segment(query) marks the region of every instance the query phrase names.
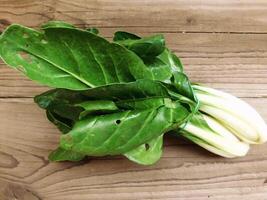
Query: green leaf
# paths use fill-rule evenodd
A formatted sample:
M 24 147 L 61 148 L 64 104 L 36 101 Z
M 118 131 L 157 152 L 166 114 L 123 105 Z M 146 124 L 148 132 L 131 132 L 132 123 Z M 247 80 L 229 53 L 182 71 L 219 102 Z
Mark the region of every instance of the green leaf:
M 34 100 L 41 108 L 46 109 L 48 119 L 58 127 L 61 132 L 65 133 L 70 131 L 75 120 L 81 119 L 85 117 L 90 114 L 102 114 L 115 112 L 118 108 L 116 106 L 113 101 L 97 100 L 99 101 L 92 100 L 88 100 L 77 92 L 61 89 L 55 89 L 46 92 L 35 97 Z
M 162 153 L 163 136 L 160 136 L 156 138 L 151 140 L 146 143 L 141 145 L 135 149 L 132 150 L 124 154 L 130 160 L 139 164 L 145 165 L 149 165 L 153 164 L 159 160 L 162 154 Z M 85 156 L 86 155 L 75 152 L 71 150 L 65 150 L 59 147 L 59 148 L 50 153 L 49 158 L 50 161 L 77 161 L 82 160 Z M 63 118 L 57 115 L 54 118 L 54 119 L 53 123 L 57 125 L 60 130 L 64 133 L 70 132 L 71 128 L 63 122 L 62 123 Z M 49 112 L 49 110 L 46 111 Z M 62 130 L 63 127 L 63 132 Z
M 151 165 L 155 163 L 160 159 L 162 154 L 163 140 L 163 135 L 156 137 L 146 143 L 141 145 L 138 147 L 124 154 L 128 159 L 139 164 L 146 165 Z
M 47 116 L 49 120 L 57 126 L 60 125 L 57 121 L 63 121 L 57 118 L 59 118 L 60 117 L 64 119 L 64 124 L 66 124 L 65 121 L 67 121 L 69 126 L 76 120 L 79 119 L 80 115 L 81 112 L 85 111 L 83 107 L 81 106 L 74 106 L 79 103 L 86 101 L 86 98 L 74 91 L 62 89 L 54 89 L 43 93 L 34 97 L 34 101 L 42 108 L 47 110 Z M 57 127 L 61 130 L 62 132 L 61 127 Z
M 138 99 L 144 100 L 145 99 L 151 99 L 151 97 L 160 98 L 169 98 L 180 101 L 183 103 L 188 104 L 193 108 L 197 103 L 190 99 L 185 96 L 181 95 L 179 90 L 171 84 L 167 84 L 157 81 L 142 79 L 134 82 L 126 83 L 115 84 L 97 87 L 82 91 L 75 91 L 60 89 L 51 90 L 35 97 L 35 102 L 42 108 L 51 110 L 61 116 L 68 119 L 76 120 L 82 111 L 90 111 L 87 113 L 99 113 L 98 111 L 102 111 L 100 113 L 109 113 L 114 112 L 118 109 L 124 109 L 123 104 L 125 107 L 125 102 L 128 102 L 128 107 L 132 101 L 132 104 L 137 104 Z M 88 104 L 89 107 L 84 106 L 83 103 Z M 114 103 L 115 103 L 118 108 L 115 107 Z
M 114 34 L 113 40 L 129 49 L 134 52 L 142 59 L 144 63 L 152 74 L 152 79 L 162 81 L 169 83 L 173 73 L 179 72 L 183 73 L 183 66 L 181 62 L 178 57 L 165 47 L 165 41 L 162 35 L 158 35 L 142 38 L 136 35 L 130 33 L 124 32 L 119 31 Z
M 46 23 L 41 26 L 41 28 L 45 29 L 48 28 L 54 28 L 58 27 L 65 28 L 77 28 L 73 25 L 62 21 L 50 21 Z
M 124 46 L 128 49 L 136 53 L 138 56 L 143 57 L 153 57 L 157 56 L 162 53 L 165 49 L 165 40 L 163 36 L 164 35 L 155 35 L 141 38 L 137 36 L 130 33 L 124 32 L 116 32 L 113 40 L 117 43 Z
M 90 114 L 103 114 L 112 113 L 118 110 L 118 108 L 114 102 L 109 100 L 95 100 L 91 101 L 86 101 L 75 105 L 75 106 L 79 106 L 83 108 L 84 110 L 79 115 L 79 119 L 81 119 L 85 117 Z
M 158 55 L 158 58 L 170 67 L 171 71 L 174 72 L 178 71 L 179 72 L 183 72 L 183 66 L 179 58 L 168 49 L 167 48 L 161 53 L 163 54 Z
M 65 118 L 60 116 L 52 111 L 50 110 L 46 110 L 47 117 L 51 123 L 52 122 L 55 126 L 56 125 L 59 130 L 64 134 L 69 132 L 72 128 L 73 122 L 68 119 Z
M 59 147 L 60 148 L 58 148 L 50 153 L 49 157 L 48 157 L 50 161 L 79 161 L 85 158 L 86 156 L 82 154 L 76 152 L 63 149 Z
M 142 38 L 132 33 L 122 31 L 118 31 L 114 33 L 113 41 L 119 41 L 131 39 L 135 40 L 140 39 Z
M 93 28 L 88 28 L 86 29 L 87 31 L 92 33 L 96 35 L 99 34 L 99 30 L 97 28 L 91 27 Z
M 80 29 L 76 27 L 72 24 L 67 23 L 62 21 L 50 21 L 46 23 L 41 26 L 41 28 L 45 29 L 48 28 L 53 28 L 58 27 L 65 28 L 69 28 Z M 97 35 L 99 32 L 100 31 L 96 28 L 92 27 L 90 28 L 86 28 L 86 31 L 90 32 Z
M 194 92 L 189 79 L 188 78 L 184 73 L 178 72 L 173 72 L 172 80 L 171 80 L 173 85 L 174 85 L 177 92 L 178 93 L 196 102 L 198 102 L 197 98 Z
M 50 21 L 46 23 L 41 26 L 41 28 L 45 29 L 48 28 L 54 28 L 58 27 L 65 28 L 73 28 L 80 29 L 76 27 L 72 24 L 67 23 L 62 21 Z M 93 28 L 86 28 L 85 30 L 96 35 L 100 32 L 99 31 L 97 28 L 91 27 Z
M 144 63 L 145 64 L 152 75 L 152 79 L 162 81 L 167 83 L 171 83 L 171 79 L 175 73 L 183 73 L 183 67 L 179 59 L 170 51 L 166 48 L 160 55 L 156 56 L 150 56 L 144 57 L 142 58 Z M 185 74 L 182 75 L 186 76 Z
M 137 104 L 138 99 L 144 100 L 145 99 L 150 99 L 151 97 L 160 98 L 169 98 L 182 101 L 181 102 L 190 104 L 193 110 L 193 106 L 197 103 L 180 94 L 174 86 L 159 82 L 150 80 L 142 79 L 134 82 L 126 83 L 115 84 L 93 88 L 87 90 L 81 91 L 75 91 L 60 89 L 51 90 L 35 97 L 35 101 L 40 107 L 44 109 L 48 109 L 61 116 L 68 119 L 75 120 L 80 116 L 80 113 L 84 111 L 88 113 L 109 113 L 114 112 L 118 109 L 125 109 L 125 102 L 128 102 L 128 107 L 130 104 Z M 115 103 L 118 108 L 115 107 L 114 103 Z M 88 107 L 83 104 L 88 104 Z
M 147 57 L 144 59 L 143 60 L 145 64 L 151 72 L 153 76 L 152 78 L 153 80 L 157 80 L 165 82 L 170 83 L 170 78 L 172 77 L 172 73 L 171 69 L 169 65 L 165 63 L 157 57 Z
M 34 97 L 34 100 L 41 108 L 45 109 L 49 109 L 53 106 L 57 104 L 76 104 L 87 100 L 86 96 L 84 96 L 78 91 L 63 89 L 52 89 Z
M 143 79 L 134 82 L 122 84 L 115 84 L 93 88 L 83 91 L 75 91 L 60 89 L 50 91 L 38 96 L 35 101 L 44 108 L 51 109 L 65 119 L 70 116 L 57 111 L 57 102 L 61 102 L 70 106 L 88 109 L 90 111 L 94 107 L 98 110 L 108 110 L 108 113 L 102 112 L 103 113 L 88 112 L 86 116 L 81 120 L 76 118 L 71 131 L 61 137 L 61 147 L 67 150 L 71 150 L 77 152 L 87 155 L 93 156 L 121 154 L 133 149 L 158 136 L 169 130 L 174 128 L 185 122 L 191 111 L 180 104 L 180 96 L 171 94 L 174 93 L 168 89 L 167 85 L 158 81 L 147 80 Z M 85 106 L 80 107 L 83 102 L 90 103 L 89 107 Z M 114 114 L 109 112 L 114 110 Z
M 133 34 L 124 32 L 116 32 L 114 38 L 114 44 L 97 35 L 98 30 L 93 28 L 84 30 L 77 28 L 70 24 L 58 21 L 52 21 L 42 26 L 42 30 L 39 31 L 18 25 L 11 25 L 0 37 L 0 57 L 9 65 L 21 71 L 31 79 L 43 84 L 59 89 L 49 91 L 35 97 L 35 101 L 41 108 L 45 109 L 49 120 L 56 125 L 63 134 L 60 140 L 60 147 L 49 155 L 49 160 L 60 161 L 66 160 L 77 161 L 82 159 L 86 156 L 97 156 L 122 154 L 140 164 L 152 164 L 160 158 L 162 151 L 162 137 L 165 132 L 177 128 L 186 122 L 197 109 L 198 102 L 195 97 L 188 78 L 182 72 L 182 65 L 179 59 L 165 47 L 165 42 L 162 35 L 158 35 L 142 38 Z
M 58 104 L 65 104 L 79 106 L 78 104 L 86 101 L 101 100 L 109 100 L 114 101 L 134 99 L 133 100 L 140 98 L 143 99 L 150 97 L 171 97 L 170 92 L 166 84 L 160 82 L 147 79 L 141 79 L 136 81 L 127 83 L 120 83 L 103 86 L 87 89 L 88 90 L 77 91 L 62 89 L 57 89 L 51 90 L 39 95 L 34 98 L 35 102 L 43 109 L 49 109 Z
M 184 123 L 189 113 L 179 102 L 168 99 L 162 99 L 162 105 L 157 108 L 130 110 L 109 114 L 96 116 L 91 116 L 76 122 L 70 132 L 61 136 L 60 146 L 64 149 L 73 151 L 92 156 L 117 155 L 125 153 L 166 132 Z
M 152 77 L 151 73 L 144 64 L 142 60 L 132 52 L 117 44 L 109 42 L 103 38 L 84 30 L 70 27 L 65 24 L 52 23 L 52 25 L 45 25 L 42 31 L 39 31 L 15 24 L 8 27 L 0 37 L 0 55 L 4 62 L 13 67 L 20 70 L 31 79 L 48 86 L 59 88 L 64 88 L 76 90 L 84 89 L 114 83 L 120 83 L 133 81 L 137 79 L 148 78 Z

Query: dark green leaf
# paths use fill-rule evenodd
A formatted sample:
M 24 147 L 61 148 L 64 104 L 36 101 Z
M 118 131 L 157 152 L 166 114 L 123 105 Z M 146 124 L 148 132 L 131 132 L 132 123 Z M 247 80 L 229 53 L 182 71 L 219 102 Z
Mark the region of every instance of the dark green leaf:
M 36 103 L 42 108 L 50 111 L 51 113 L 56 114 L 62 117 L 71 121 L 74 121 L 79 118 L 80 114 L 80 113 L 85 110 L 80 106 L 75 106 L 76 103 L 79 103 L 85 101 L 87 99 L 78 93 L 70 90 L 66 90 L 62 89 L 63 90 L 57 89 L 53 89 L 55 90 L 50 90 L 42 94 L 38 95 L 34 98 L 35 103 Z
M 76 120 L 84 116 L 84 114 L 102 114 L 115 112 L 120 109 L 135 109 L 141 102 L 145 102 L 151 108 L 153 103 L 157 102 L 156 100 L 150 101 L 150 99 L 165 98 L 170 98 L 175 100 L 179 100 L 192 106 L 191 110 L 197 103 L 180 94 L 176 87 L 156 81 L 148 80 L 143 79 L 128 83 L 122 84 L 115 84 L 93 88 L 82 91 L 74 91 L 62 89 L 57 89 L 49 91 L 35 97 L 35 102 L 41 107 L 52 111 L 62 117 L 72 120 Z M 82 116 L 80 116 L 82 111 L 83 112 Z
M 163 53 L 159 55 L 158 58 L 170 67 L 171 71 L 174 72 L 178 71 L 179 72 L 183 72 L 183 66 L 179 58 L 169 50 L 167 48 L 162 52 Z
M 97 35 L 98 33 L 99 35 L 99 30 L 97 28 L 91 27 L 93 28 L 88 28 L 86 29 L 87 31 Z
M 157 35 L 149 37 L 141 38 L 138 36 L 130 33 L 124 32 L 115 32 L 113 40 L 129 49 L 134 52 L 140 57 L 151 72 L 153 76 L 152 79 L 162 81 L 169 83 L 172 76 L 172 73 L 177 72 L 183 72 L 183 67 L 181 62 L 178 57 L 165 47 L 165 40 L 161 35 Z
M 65 118 L 72 119 L 76 119 L 80 112 L 86 111 L 86 107 L 81 104 L 86 102 L 90 104 L 91 108 L 87 108 L 88 111 L 99 111 L 101 107 L 103 111 L 108 111 L 116 110 L 113 104 L 113 100 L 117 106 L 121 106 L 124 101 L 136 101 L 139 99 L 143 100 L 149 98 L 154 97 L 171 98 L 177 100 L 183 100 L 187 97 L 182 95 L 178 93 L 180 92 L 176 87 L 156 81 L 143 79 L 134 82 L 126 83 L 115 84 L 93 88 L 87 90 L 81 91 L 74 91 L 63 89 L 59 89 L 51 90 L 35 97 L 35 101 L 40 107 L 45 109 L 49 109 Z M 92 107 L 96 107 L 93 110 Z
M 34 100 L 40 107 L 45 109 L 49 108 L 55 104 L 63 103 L 75 105 L 85 101 L 94 100 L 110 100 L 114 101 L 123 100 L 143 98 L 152 97 L 150 96 L 157 97 L 170 97 L 168 89 L 165 84 L 160 82 L 147 79 L 141 79 L 134 82 L 124 83 L 120 83 L 103 86 L 87 89 L 88 90 L 77 91 L 62 89 L 56 89 L 48 91 L 40 95 L 36 96 Z
M 85 117 L 90 114 L 96 115 L 97 114 L 103 114 L 112 113 L 118 110 L 118 108 L 114 102 L 109 100 L 95 100 L 91 101 L 88 101 L 82 102 L 78 104 L 74 105 L 77 107 L 78 106 L 83 108 L 84 109 L 79 115 L 79 119 L 81 119 Z
M 188 78 L 184 73 L 178 72 L 173 72 L 172 83 L 174 85 L 177 92 L 178 93 L 196 102 L 198 102 L 197 97 L 195 95 L 189 79 Z
M 169 96 L 168 90 L 164 84 L 158 81 L 154 81 L 149 79 L 141 79 L 134 82 L 115 84 L 98 87 L 82 91 L 80 93 L 88 98 L 98 100 L 98 99 L 107 100 L 116 100 L 114 101 L 121 100 L 134 99 L 141 98 L 145 98 L 153 96 L 156 97 L 164 97 Z
M 0 37 L 0 56 L 7 64 L 22 71 L 28 77 L 41 83 L 52 87 L 72 89 L 77 90 L 114 83 L 133 81 L 137 79 L 152 77 L 151 73 L 144 64 L 141 59 L 132 52 L 115 43 L 111 43 L 103 38 L 84 30 L 68 27 L 64 25 L 53 24 L 44 26 L 43 31 L 39 31 L 18 25 L 12 25 L 6 29 Z
M 87 100 L 87 98 L 79 92 L 65 89 L 52 89 L 54 90 L 50 90 L 43 93 L 34 97 L 34 101 L 42 108 L 44 109 L 48 109 L 49 108 L 55 104 L 60 104 L 64 103 L 69 104 L 74 104 L 82 102 Z
M 114 41 L 119 44 L 124 46 L 128 49 L 134 52 L 139 56 L 143 58 L 146 57 L 153 57 L 157 56 L 162 53 L 165 49 L 165 40 L 163 36 L 164 35 L 156 35 L 148 37 L 140 38 L 139 37 L 132 34 L 124 32 L 117 32 L 114 37 Z
M 50 110 L 46 110 L 47 117 L 51 123 L 52 122 L 55 126 L 56 125 L 59 130 L 64 134 L 69 132 L 72 128 L 73 122 L 68 119 L 65 118 L 60 116 L 52 111 Z
M 156 81 L 142 79 L 134 82 L 122 84 L 115 84 L 93 88 L 83 91 L 73 91 L 61 89 L 53 90 L 42 95 L 37 98 L 42 107 L 49 108 L 55 108 L 54 101 L 64 102 L 72 106 L 79 106 L 84 102 L 90 102 L 89 111 L 94 107 L 98 110 L 115 110 L 115 113 L 96 114 L 91 112 L 82 120 L 75 120 L 75 123 L 71 131 L 61 138 L 61 147 L 67 150 L 71 150 L 77 152 L 87 155 L 95 156 L 106 155 L 111 155 L 125 153 L 145 143 L 169 130 L 178 126 L 186 121 L 191 112 L 180 104 L 180 96 L 171 94 L 175 92 L 169 90 L 166 84 Z M 114 101 L 113 105 L 110 101 Z M 86 106 L 82 106 L 84 109 Z
M 129 39 L 138 40 L 136 39 L 140 39 L 142 38 L 132 33 L 125 32 L 121 31 L 118 31 L 114 33 L 113 41 L 120 41 Z
M 165 63 L 157 57 L 147 57 L 144 59 L 143 60 L 145 64 L 151 72 L 153 76 L 152 78 L 153 80 L 157 80 L 165 82 L 170 83 L 170 79 L 172 76 L 172 71 L 169 65 Z
M 179 59 L 165 47 L 165 42 L 162 34 L 143 38 L 127 32 L 116 32 L 114 38 L 115 43 L 111 43 L 101 37 L 97 36 L 98 30 L 93 28 L 85 30 L 79 29 L 68 23 L 57 21 L 52 21 L 42 26 L 42 30 L 38 31 L 18 25 L 11 25 L 0 37 L 0 57 L 9 65 L 22 71 L 26 76 L 43 84 L 57 88 L 66 88 L 52 90 L 35 97 L 35 101 L 42 108 L 46 110 L 48 119 L 57 126 L 62 133 L 60 147 L 50 154 L 49 159 L 53 161 L 61 161 L 66 160 L 77 161 L 82 159 L 86 156 L 98 156 L 123 154 L 131 160 L 141 164 L 151 164 L 157 161 L 162 153 L 162 137 L 165 132 L 176 129 L 187 121 L 197 110 L 198 102 L 194 94 L 189 81 L 183 71 L 183 67 Z
M 76 122 L 71 131 L 61 137 L 60 146 L 64 149 L 73 151 L 92 156 L 116 155 L 125 153 L 149 141 L 154 138 L 159 136 L 171 129 L 175 128 L 184 123 L 190 113 L 177 101 L 172 101 L 169 99 L 162 99 L 162 105 L 156 108 L 138 110 L 129 110 L 116 113 L 97 116 L 91 116 Z

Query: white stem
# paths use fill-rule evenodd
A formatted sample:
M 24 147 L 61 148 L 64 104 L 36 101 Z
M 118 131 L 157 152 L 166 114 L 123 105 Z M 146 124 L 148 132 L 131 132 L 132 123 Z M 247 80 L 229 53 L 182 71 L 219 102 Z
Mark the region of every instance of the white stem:
M 215 153 L 221 155 L 225 157 L 229 157 L 242 156 L 246 155 L 249 149 L 249 145 L 248 144 L 237 141 L 229 140 L 229 138 L 225 138 L 211 131 L 205 130 L 189 122 L 185 127 L 184 130 L 188 132 L 196 137 L 200 138 L 206 142 L 206 143 L 197 143 L 200 145 L 209 150 L 210 150 Z M 221 152 L 225 152 L 225 156 L 223 153 Z M 207 143 L 210 144 L 211 145 L 207 145 Z M 199 141 L 195 141 L 196 143 Z
M 203 114 L 203 117 L 204 119 L 207 123 L 209 127 L 213 130 L 214 130 L 215 133 L 217 133 L 223 137 L 233 141 L 236 142 L 238 142 L 239 141 L 237 137 L 235 137 L 235 135 L 230 132 L 227 128 L 223 126 L 216 120 L 208 116 Z
M 227 93 L 210 88 L 205 87 L 201 86 L 194 86 L 196 94 L 202 105 L 207 105 L 217 108 L 230 114 L 235 116 L 237 118 L 229 124 L 235 123 L 235 120 L 240 126 L 242 121 L 246 124 L 245 127 L 251 127 L 247 129 L 251 131 L 246 131 L 238 134 L 238 136 L 243 135 L 242 139 L 246 138 L 246 132 L 248 132 L 249 138 L 245 141 L 252 143 L 262 143 L 267 141 L 267 126 L 264 121 L 254 108 L 253 108 L 248 104 L 240 99 L 237 98 Z M 234 131 L 242 132 L 238 130 L 242 127 Z M 204 108 L 201 105 L 200 110 Z M 235 118 L 231 117 L 232 120 Z
M 240 138 L 242 140 L 249 143 L 256 143 L 258 140 L 259 139 L 257 134 L 255 132 L 248 124 L 243 121 L 224 111 L 217 108 L 205 105 L 201 105 L 203 106 L 200 106 L 200 110 L 212 116 L 232 130 L 234 134 Z

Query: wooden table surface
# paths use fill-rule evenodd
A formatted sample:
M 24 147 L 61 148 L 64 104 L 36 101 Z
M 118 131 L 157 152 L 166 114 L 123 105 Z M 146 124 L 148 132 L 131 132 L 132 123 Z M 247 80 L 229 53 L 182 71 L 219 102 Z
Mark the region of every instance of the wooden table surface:
M 89 160 L 76 163 L 67 162 L 61 163 L 50 163 L 47 159 L 48 153 L 58 145 L 59 131 L 47 121 L 44 111 L 38 108 L 33 102 L 33 96 L 48 89 L 28 80 L 18 72 L 9 68 L 0 61 L 0 200 L 78 200 L 165 199 L 195 200 L 214 199 L 262 200 L 267 198 L 267 145 L 252 146 L 248 155 L 244 158 L 228 159 L 217 157 L 196 146 L 184 140 L 166 138 L 163 158 L 156 164 L 152 166 L 139 166 L 122 157 L 108 157 Z M 32 27 L 37 27 L 42 23 L 54 19 L 67 21 L 81 27 L 98 27 L 103 35 L 110 38 L 115 30 L 131 31 L 144 36 L 156 33 L 164 33 L 168 46 L 181 58 L 186 70 L 192 81 L 204 83 L 210 86 L 227 91 L 244 99 L 256 108 L 267 121 L 267 0 L 231 0 L 227 1 L 209 0 L 204 1 L 172 0 L 54 0 L 0 0 L 0 32 L 11 23 L 19 23 Z

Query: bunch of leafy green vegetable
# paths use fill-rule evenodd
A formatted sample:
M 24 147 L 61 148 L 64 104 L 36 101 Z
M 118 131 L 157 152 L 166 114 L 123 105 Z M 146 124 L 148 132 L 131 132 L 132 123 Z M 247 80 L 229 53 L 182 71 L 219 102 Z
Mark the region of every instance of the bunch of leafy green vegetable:
M 98 29 L 80 29 L 64 22 L 52 21 L 43 25 L 40 30 L 36 30 L 15 24 L 8 27 L 0 37 L 0 56 L 5 63 L 21 71 L 29 78 L 40 83 L 55 88 L 33 98 L 41 108 L 46 110 L 47 117 L 62 133 L 60 140 L 59 147 L 48 156 L 51 161 L 78 161 L 88 156 L 123 155 L 135 162 L 146 165 L 155 163 L 162 156 L 163 134 L 173 130 L 212 151 L 211 143 L 205 142 L 201 135 L 197 137 L 191 125 L 208 127 L 208 125 L 199 109 L 199 102 L 188 78 L 183 71 L 183 67 L 178 57 L 171 52 L 165 45 L 165 41 L 163 35 L 156 35 L 142 38 L 136 35 L 125 32 L 115 32 L 112 43 L 98 35 Z M 241 151 L 232 151 L 234 156 L 244 155 L 248 150 L 247 146 Z M 230 144 L 237 144 L 236 141 Z

